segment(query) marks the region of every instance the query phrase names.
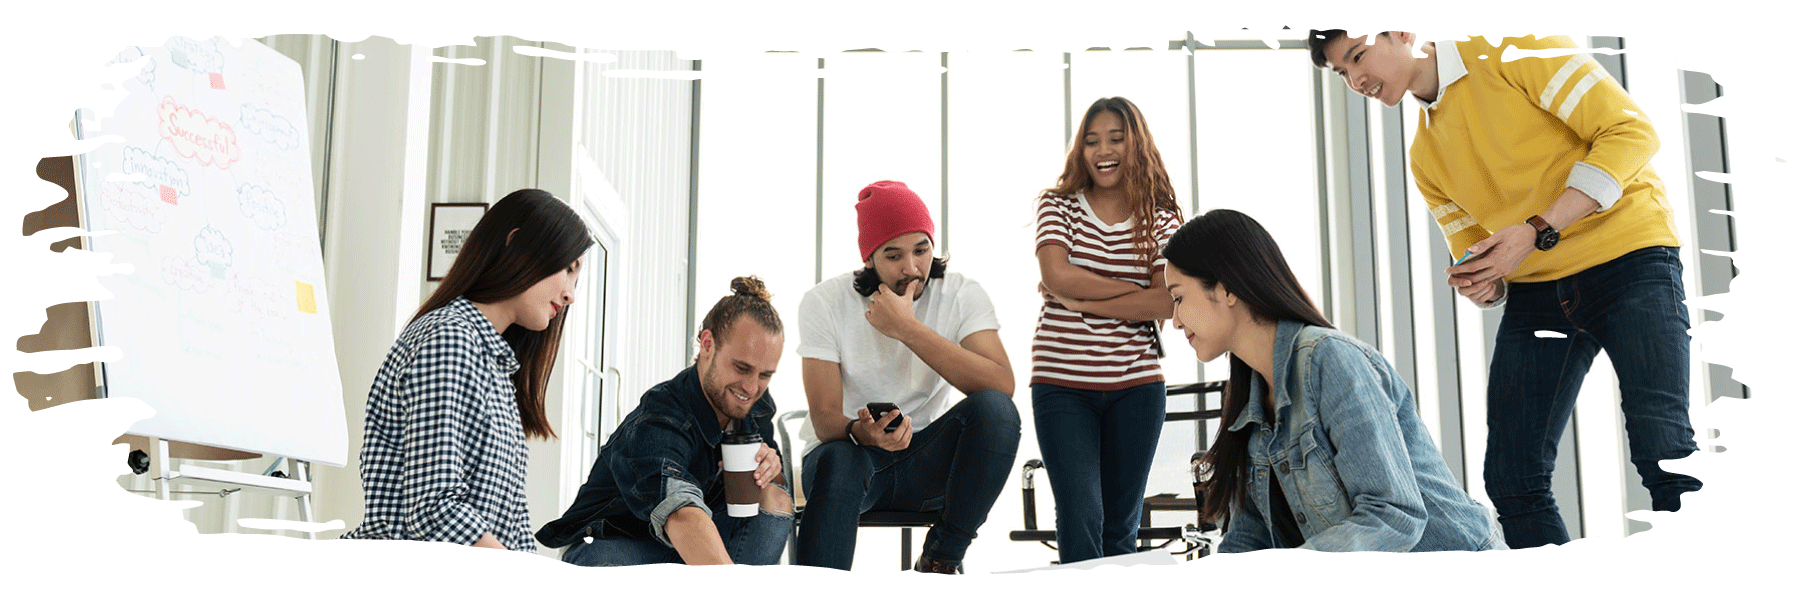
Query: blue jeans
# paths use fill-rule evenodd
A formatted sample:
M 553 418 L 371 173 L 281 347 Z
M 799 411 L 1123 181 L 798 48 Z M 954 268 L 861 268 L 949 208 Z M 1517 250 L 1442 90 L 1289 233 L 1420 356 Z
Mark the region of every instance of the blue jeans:
M 713 513 L 713 519 L 733 564 L 770 565 L 777 564 L 793 529 L 793 516 L 779 515 L 761 510 L 754 517 L 736 518 L 728 516 L 722 504 Z M 578 539 L 562 555 L 562 561 L 581 566 L 621 566 L 685 562 L 674 549 L 654 539 L 618 538 L 594 537 L 591 543 Z
M 1577 274 L 1549 282 L 1511 284 L 1494 351 L 1488 382 L 1488 440 L 1485 463 L 1485 487 L 1495 506 L 1509 547 L 1528 548 L 1570 540 L 1550 489 L 1558 444 L 1570 419 L 1582 381 L 1598 351 L 1605 350 L 1618 377 L 1631 459 L 1651 496 L 1653 510 L 1678 511 L 1681 493 L 1701 489 L 1699 479 L 1662 470 L 1657 461 L 1682 458 L 1697 450 L 1688 417 L 1689 325 L 1678 248 L 1654 247 L 1637 250 Z M 1538 337 L 1538 331 L 1556 332 L 1566 337 Z
M 849 570 L 852 564 L 859 516 L 870 510 L 941 511 L 924 542 L 922 556 L 957 566 L 1002 490 L 1016 458 L 1020 434 L 1020 417 L 1009 396 L 989 389 L 969 395 L 923 430 L 915 432 L 908 448 L 893 452 L 840 440 L 819 445 L 803 458 L 803 492 L 807 501 L 801 519 L 794 558 L 797 564 Z
M 1115 391 L 1089 391 L 1048 384 L 1032 384 L 1034 420 L 1040 448 L 1054 496 L 1059 560 L 1064 564 L 1101 557 L 1135 553 L 1145 488 L 1165 417 L 1167 400 L 1164 382 L 1155 382 Z

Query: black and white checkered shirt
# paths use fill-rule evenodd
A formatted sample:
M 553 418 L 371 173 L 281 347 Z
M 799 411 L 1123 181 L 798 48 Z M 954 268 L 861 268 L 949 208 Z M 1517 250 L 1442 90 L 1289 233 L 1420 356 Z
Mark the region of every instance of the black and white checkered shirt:
M 490 532 L 509 549 L 535 553 L 537 546 L 531 535 L 525 491 L 527 449 L 511 376 L 520 366 L 509 346 L 480 311 L 463 297 L 412 322 L 392 347 L 374 381 L 368 400 L 360 467 L 365 501 L 364 520 L 341 539 L 394 539 L 440 541 L 469 545 Z

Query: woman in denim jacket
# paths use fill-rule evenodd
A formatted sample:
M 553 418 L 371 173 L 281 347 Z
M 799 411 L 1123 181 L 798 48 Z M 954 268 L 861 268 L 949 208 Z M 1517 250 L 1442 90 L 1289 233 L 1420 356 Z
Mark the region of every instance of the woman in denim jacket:
M 1423 551 L 1504 549 L 1501 534 L 1488 509 L 1471 498 L 1452 475 L 1417 414 L 1410 391 L 1386 359 L 1370 347 L 1331 327 L 1301 288 L 1271 236 L 1256 221 L 1241 213 L 1221 208 L 1182 225 L 1162 251 L 1172 267 L 1165 280 L 1175 306 L 1174 322 L 1203 362 L 1229 351 L 1231 368 L 1219 436 L 1202 460 L 1209 477 L 1201 513 L 1213 523 L 1230 516 L 1219 552 L 1244 552 L 1267 548 L 1301 548 L 1329 551 Z

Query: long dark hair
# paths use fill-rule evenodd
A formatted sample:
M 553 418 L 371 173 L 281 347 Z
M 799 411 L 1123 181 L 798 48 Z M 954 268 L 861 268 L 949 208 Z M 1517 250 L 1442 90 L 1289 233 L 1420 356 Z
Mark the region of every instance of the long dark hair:
M 1171 238 L 1162 251 L 1170 266 L 1199 281 L 1209 293 L 1223 283 L 1226 290 L 1240 298 L 1258 323 L 1293 320 L 1320 327 L 1333 328 L 1309 298 L 1290 269 L 1273 237 L 1256 221 L 1243 213 L 1227 209 L 1214 209 L 1185 223 Z M 1201 512 L 1204 519 L 1218 523 L 1228 516 L 1230 507 L 1244 497 L 1248 471 L 1247 448 L 1250 431 L 1229 429 L 1252 399 L 1249 384 L 1257 374 L 1236 355 L 1230 357 L 1230 374 L 1222 407 L 1221 423 L 1214 442 L 1202 458 L 1201 470 L 1211 476 L 1204 484 L 1205 498 Z
M 1139 109 L 1130 101 L 1122 97 L 1106 97 L 1095 101 L 1087 110 L 1070 143 L 1063 173 L 1059 177 L 1055 187 L 1044 190 L 1040 198 L 1055 196 L 1071 197 L 1077 192 L 1086 190 L 1093 184 L 1083 156 L 1085 134 L 1093 120 L 1103 112 L 1109 111 L 1118 115 L 1124 127 L 1127 150 L 1121 165 L 1126 198 L 1135 225 L 1132 232 L 1133 244 L 1146 268 L 1153 262 L 1156 251 L 1154 236 L 1158 223 L 1155 217 L 1158 209 L 1171 211 L 1178 221 L 1183 215 L 1162 159 Z
M 421 306 L 412 321 L 463 296 L 472 302 L 493 303 L 517 296 L 544 279 L 574 263 L 594 242 L 588 228 L 566 203 L 547 191 L 523 188 L 500 199 L 483 216 L 469 234 L 450 269 L 434 293 Z M 544 394 L 560 343 L 560 332 L 568 311 L 561 311 L 544 331 L 533 331 L 515 323 L 502 333 L 522 367 L 512 375 L 522 425 L 527 435 L 541 439 L 556 437 L 544 410 Z

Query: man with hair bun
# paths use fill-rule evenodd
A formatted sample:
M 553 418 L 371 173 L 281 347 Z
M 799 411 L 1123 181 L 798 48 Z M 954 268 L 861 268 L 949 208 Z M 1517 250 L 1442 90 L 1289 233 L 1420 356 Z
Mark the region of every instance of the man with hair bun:
M 945 269 L 947 261 L 933 256 L 935 226 L 922 200 L 902 183 L 882 180 L 863 188 L 857 199 L 859 257 L 864 268 L 823 281 L 805 294 L 800 304 L 802 373 L 809 406 L 809 422 L 800 435 L 809 443 L 801 474 L 807 505 L 797 539 L 795 563 L 848 570 L 852 566 L 859 515 L 870 510 L 939 510 L 939 518 L 928 533 L 915 571 L 961 573 L 964 554 L 1002 489 L 1013 466 L 1020 435 L 1020 416 L 1011 399 L 1015 381 L 1000 339 L 993 306 L 979 283 Z M 871 413 L 873 403 L 890 403 L 895 408 Z M 966 398 L 952 402 L 952 388 Z
M 563 548 L 562 561 L 585 566 L 615 566 L 662 563 L 771 565 L 777 563 L 793 529 L 793 499 L 781 472 L 780 456 L 772 423 L 776 403 L 766 391 L 784 347 L 783 327 L 761 279 L 751 276 L 732 280 L 733 293 L 719 300 L 703 319 L 695 364 L 647 391 L 601 450 L 588 479 L 565 514 L 537 531 L 536 538 L 547 547 Z M 757 434 L 765 441 L 757 452 L 754 479 L 760 491 L 760 505 L 755 517 L 728 517 L 721 464 L 721 443 L 728 434 Z

